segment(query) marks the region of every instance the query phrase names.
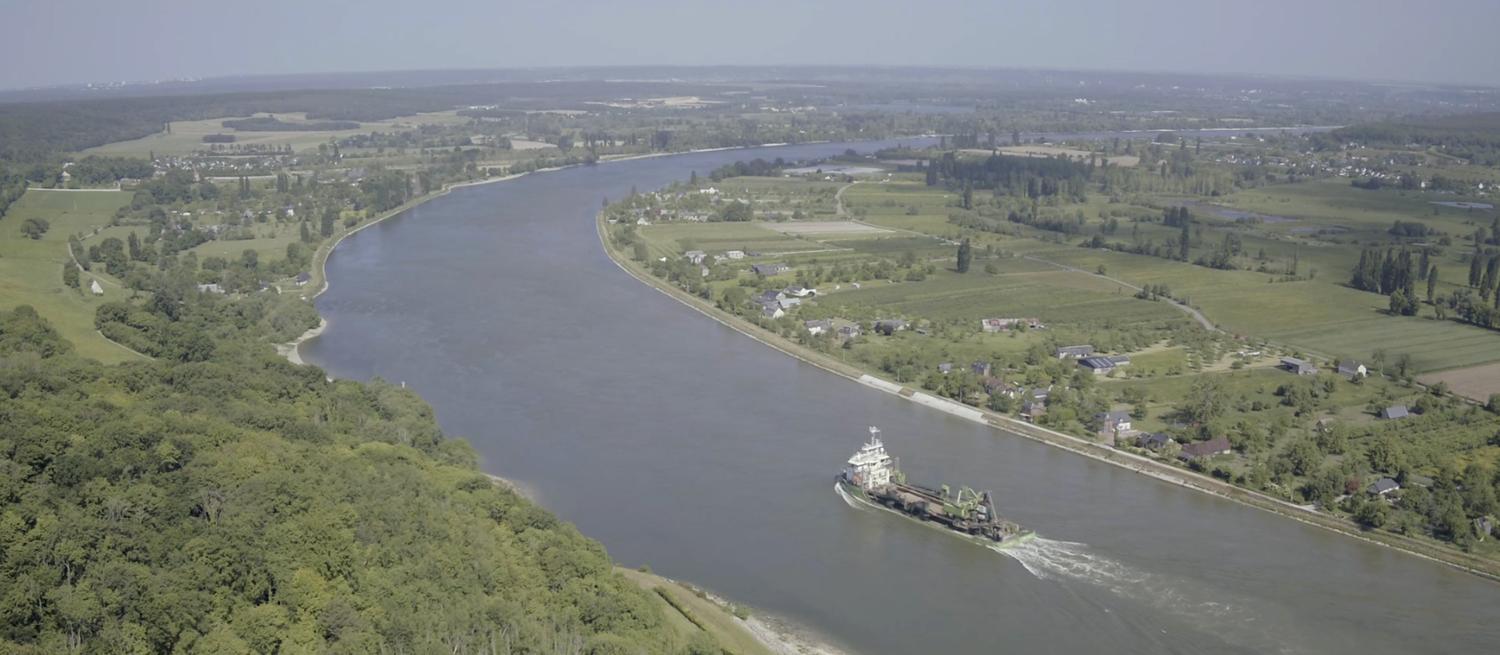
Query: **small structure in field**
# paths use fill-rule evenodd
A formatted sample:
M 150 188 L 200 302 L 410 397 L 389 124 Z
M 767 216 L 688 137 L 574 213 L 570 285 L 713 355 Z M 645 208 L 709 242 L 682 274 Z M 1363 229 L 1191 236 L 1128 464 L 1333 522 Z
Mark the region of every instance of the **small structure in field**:
M 1359 362 L 1351 360 L 1341 360 L 1337 367 L 1337 372 L 1341 375 L 1351 380 L 1363 378 L 1368 376 L 1368 370 L 1366 366 Z
M 1406 418 L 1410 415 L 1407 407 L 1403 405 L 1394 405 L 1380 410 L 1379 414 L 1379 418 L 1383 420 L 1393 420 Z
M 1318 372 L 1318 368 L 1310 362 L 1298 358 L 1284 357 L 1280 361 L 1280 367 L 1290 372 L 1300 375 L 1313 375 Z
M 1221 436 L 1205 441 L 1191 443 L 1183 446 L 1178 458 L 1188 461 L 1202 460 L 1231 452 L 1232 448 L 1227 438 Z
M 1376 496 L 1386 496 L 1397 491 L 1401 488 L 1398 482 L 1391 478 L 1387 477 L 1383 477 L 1370 484 L 1366 491 L 1371 495 Z
M 816 336 L 828 333 L 832 330 L 832 321 L 828 319 L 804 320 L 804 326 L 809 334 Z

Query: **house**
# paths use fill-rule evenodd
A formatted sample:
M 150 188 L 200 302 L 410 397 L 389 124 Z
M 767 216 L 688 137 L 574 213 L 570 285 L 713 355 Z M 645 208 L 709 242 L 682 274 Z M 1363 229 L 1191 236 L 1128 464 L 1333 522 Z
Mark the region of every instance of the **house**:
M 311 278 L 309 273 L 305 272 L 301 272 L 296 276 L 294 281 L 297 286 L 304 286 L 309 283 Z
M 210 283 L 206 284 L 197 284 L 197 290 L 201 293 L 225 294 L 225 292 L 221 285 L 214 283 Z
M 785 312 L 779 304 L 773 303 L 762 304 L 762 316 L 771 319 L 777 319 L 785 316 Z
M 1290 372 L 1296 373 L 1298 375 L 1315 375 L 1318 371 L 1316 366 L 1309 362 L 1301 359 L 1289 357 L 1283 357 L 1280 361 L 1280 367 Z
M 1045 402 L 1033 400 L 1029 400 L 1023 403 L 1020 414 L 1021 418 L 1029 422 L 1034 422 L 1046 412 Z
M 874 331 L 889 337 L 895 332 L 907 329 L 909 325 L 907 321 L 900 319 L 885 319 L 883 320 L 877 320 L 874 324 Z
M 89 286 L 90 290 L 93 295 L 100 296 L 104 295 L 104 291 L 97 279 L 92 279 Z
M 1376 496 L 1385 496 L 1398 491 L 1401 487 L 1394 479 L 1387 477 L 1382 477 L 1367 487 L 1367 493 Z
M 777 290 L 767 290 L 762 292 L 755 297 L 755 301 L 763 304 L 768 303 L 775 303 L 788 297 L 782 292 Z
M 938 364 L 938 371 L 943 374 L 946 375 L 952 372 L 953 368 L 952 363 L 948 362 L 943 362 Z
M 1379 413 L 1379 418 L 1386 420 L 1392 420 L 1404 418 L 1409 416 L 1408 408 L 1403 405 L 1396 405 L 1381 409 Z
M 1115 355 L 1107 357 L 1107 358 L 1113 365 L 1117 367 L 1130 365 L 1131 361 L 1130 357 L 1127 355 Z
M 988 362 L 975 362 L 970 365 L 970 370 L 975 374 L 982 377 L 986 377 L 990 375 L 992 370 L 992 365 Z
M 1092 356 L 1094 352 L 1093 346 L 1089 345 L 1076 345 L 1059 347 L 1053 352 L 1058 359 L 1069 359 L 1067 358 L 1079 359 Z
M 1028 395 L 1032 399 L 1037 401 L 1044 402 L 1050 397 L 1050 386 L 1048 387 L 1038 387 L 1031 390 Z
M 801 300 L 797 298 L 783 298 L 775 302 L 777 302 L 783 310 L 789 310 L 798 306 L 801 304 Z
M 744 251 L 738 250 L 730 250 L 725 252 L 725 257 L 731 260 L 737 260 L 744 259 L 746 255 Z
M 1079 366 L 1091 371 L 1094 375 L 1101 375 L 1106 374 L 1115 368 L 1115 364 L 1107 357 L 1087 357 L 1080 359 L 1077 362 Z
M 751 266 L 752 272 L 760 276 L 767 277 L 782 274 L 789 271 L 790 267 L 783 263 L 772 263 L 768 264 L 756 264 Z
M 1205 441 L 1191 443 L 1183 446 L 1178 458 L 1188 461 L 1200 460 L 1231 452 L 1232 448 L 1227 438 L 1221 436 Z
M 692 250 L 684 253 L 683 255 L 690 263 L 694 264 L 701 265 L 708 255 L 703 251 L 699 250 Z
M 986 392 L 991 395 L 1003 395 L 1014 398 L 1019 394 L 1020 389 L 1007 383 L 1001 378 L 991 376 L 983 379 L 983 386 Z
M 828 319 L 820 319 L 816 320 L 810 320 L 804 321 L 804 328 L 813 336 L 825 334 L 832 330 L 832 321 Z
M 1101 430 L 1106 428 L 1112 431 L 1119 432 L 1127 432 L 1131 430 L 1131 417 L 1128 411 L 1120 410 L 1100 413 L 1095 415 L 1095 419 L 1101 426 Z
M 1368 377 L 1368 369 L 1362 363 L 1355 361 L 1339 361 L 1337 368 L 1337 372 L 1341 375 L 1351 380 Z
M 1165 433 L 1159 432 L 1142 435 L 1137 439 L 1136 444 L 1139 447 L 1154 451 L 1158 451 L 1174 441 L 1171 437 Z
M 783 290 L 786 295 L 800 298 L 804 298 L 816 295 L 817 290 L 798 285 L 790 286 Z

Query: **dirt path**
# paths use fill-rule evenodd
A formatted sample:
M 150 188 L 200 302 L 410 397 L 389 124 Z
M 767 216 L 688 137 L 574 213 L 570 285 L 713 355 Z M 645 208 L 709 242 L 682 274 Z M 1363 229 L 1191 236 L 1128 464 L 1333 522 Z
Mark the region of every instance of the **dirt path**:
M 856 181 L 853 181 L 839 188 L 835 194 L 836 208 L 836 216 L 841 217 L 846 217 L 846 210 L 843 201 L 843 194 L 851 187 L 860 182 Z
M 1064 270 L 1098 276 L 1109 280 L 1123 287 L 1140 292 L 1142 288 L 1108 275 L 1090 272 L 1074 267 L 1031 255 L 1026 255 L 1022 258 L 1053 266 Z M 1209 331 L 1219 332 L 1223 331 L 1198 310 L 1189 306 L 1179 303 L 1174 300 L 1168 302 L 1173 306 L 1189 315 Z

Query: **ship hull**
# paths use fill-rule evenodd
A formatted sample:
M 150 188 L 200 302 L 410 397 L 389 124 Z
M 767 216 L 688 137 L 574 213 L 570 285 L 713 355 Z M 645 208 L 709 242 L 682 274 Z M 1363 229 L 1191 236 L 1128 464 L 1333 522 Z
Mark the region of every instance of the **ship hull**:
M 872 496 L 859 486 L 849 483 L 840 476 L 836 479 L 837 488 L 854 501 L 862 505 L 896 515 L 931 528 L 939 530 L 977 544 L 992 548 L 1009 548 L 1033 539 L 1036 533 L 1024 529 L 1005 536 L 999 540 L 954 529 L 937 521 L 926 520 L 921 517 L 887 506 Z

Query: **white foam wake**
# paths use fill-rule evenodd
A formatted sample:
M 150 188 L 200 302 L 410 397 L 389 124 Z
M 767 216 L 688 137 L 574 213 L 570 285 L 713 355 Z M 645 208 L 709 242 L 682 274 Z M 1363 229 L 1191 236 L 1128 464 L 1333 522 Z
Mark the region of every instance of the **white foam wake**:
M 1028 541 L 1007 547 L 992 546 L 991 549 L 1017 561 L 1031 574 L 1040 579 L 1081 582 L 1104 588 L 1119 597 L 1143 604 L 1169 615 L 1192 622 L 1218 619 L 1217 635 L 1231 643 L 1250 647 L 1259 652 L 1298 652 L 1304 649 L 1292 646 L 1262 629 L 1264 607 L 1220 590 L 1211 589 L 1198 582 L 1144 570 L 1111 558 L 1093 550 L 1087 544 L 1034 537 Z

